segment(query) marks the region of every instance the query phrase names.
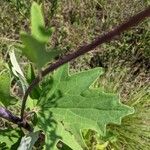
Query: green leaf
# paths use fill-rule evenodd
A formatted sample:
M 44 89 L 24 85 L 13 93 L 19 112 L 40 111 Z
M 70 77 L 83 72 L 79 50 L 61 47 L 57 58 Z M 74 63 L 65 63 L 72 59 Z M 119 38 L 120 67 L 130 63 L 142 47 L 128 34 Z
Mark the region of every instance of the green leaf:
M 7 106 L 12 105 L 16 103 L 16 99 L 10 95 L 10 87 L 11 79 L 10 75 L 8 71 L 3 71 L 5 72 L 1 72 L 0 75 L 0 105 L 7 107 Z
M 29 60 L 37 65 L 38 69 L 40 69 L 48 62 L 55 58 L 61 51 L 60 51 L 55 48 L 51 48 L 48 50 L 46 50 L 46 44 L 48 43 L 49 39 L 52 34 L 53 30 L 52 28 L 48 30 L 45 28 L 43 15 L 42 14 L 41 6 L 34 2 L 33 3 L 31 9 L 31 35 L 24 32 L 21 32 L 20 35 L 23 45 L 21 45 L 15 46 L 22 51 L 22 52 Z
M 36 141 L 38 140 L 39 136 L 39 131 L 35 132 L 34 132 L 27 135 L 23 137 L 22 138 L 19 146 L 17 150 L 32 150 L 33 147 Z
M 33 99 L 29 96 L 28 96 L 26 104 L 26 107 L 30 109 L 28 110 L 34 111 L 35 111 L 35 110 L 37 103 L 38 100 L 37 99 Z
M 33 66 L 34 65 L 30 64 L 28 66 L 27 72 L 27 76 L 26 76 L 28 84 L 32 84 L 31 83 L 35 78 L 36 77 Z M 30 94 L 30 97 L 33 99 L 38 99 L 40 96 L 41 89 L 40 89 L 39 85 L 35 87 Z
M 23 134 L 21 130 L 16 128 L 17 129 L 13 128 L 10 127 L 5 129 L 0 129 L 0 143 L 4 143 L 6 145 L 4 146 L 8 148 L 6 149 L 12 150 L 17 149 L 17 148 L 19 145 L 21 138 Z M 1 150 L 1 145 L 0 148 Z
M 91 70 L 85 71 L 80 73 L 74 74 L 71 77 L 69 74 L 69 68 L 68 64 L 60 68 L 54 73 L 52 81 L 50 79 L 50 83 L 51 81 L 53 85 L 51 90 L 46 94 L 48 98 L 49 97 L 53 94 L 56 90 L 61 92 L 61 94 L 68 94 L 77 95 L 89 88 L 95 81 L 103 72 L 104 71 L 100 68 L 95 68 Z M 45 100 L 44 101 L 45 103 Z
M 29 84 L 34 80 L 36 76 L 35 73 L 34 69 L 32 64 L 29 64 L 27 70 L 27 76 L 26 74 L 27 81 Z
M 14 74 L 18 77 L 19 77 L 18 74 L 25 79 L 24 75 L 18 63 L 15 55 L 14 50 L 11 50 L 9 53 L 10 56 L 10 60 L 12 64 L 12 70 Z
M 49 39 L 49 38 L 52 34 L 53 29 L 50 29 L 46 31 L 45 26 L 43 15 L 41 7 L 41 5 L 36 4 L 38 3 L 33 2 L 31 9 L 31 33 L 33 36 L 34 37 L 39 41 L 45 43 L 47 43 Z
M 21 84 L 23 91 L 24 94 L 26 90 L 28 85 L 26 81 L 25 77 L 22 71 L 18 62 L 17 63 L 17 59 L 15 55 L 14 50 L 10 50 L 12 51 L 9 51 L 10 59 L 12 66 L 11 68 L 13 73 L 14 73 L 14 74 L 19 80 Z
M 49 115 L 43 116 L 42 119 L 41 117 L 39 122 L 38 120 L 38 124 L 41 129 L 45 129 L 43 131 L 45 132 L 46 138 L 46 142 L 45 149 L 48 150 L 51 148 L 51 150 L 57 150 L 56 143 L 57 145 L 58 141 L 63 141 L 63 142 L 74 150 L 82 150 L 81 146 L 79 145 L 71 133 L 68 132 L 63 125 L 62 122 L 58 122 L 54 120 L 52 116 L 51 117 L 49 113 L 47 114 Z
M 58 51 L 54 49 L 50 50 L 52 51 L 47 52 L 45 46 L 45 44 L 39 41 L 32 36 L 27 34 L 23 32 L 22 32 L 20 36 L 21 36 L 21 39 L 23 43 L 24 47 L 20 47 L 20 48 L 25 56 L 31 61 L 35 63 L 39 69 L 40 68 L 43 67 L 46 63 L 50 61 L 58 55 Z
M 68 70 L 69 70 L 67 64 L 56 71 L 53 76 L 49 83 L 54 85 L 50 85 L 50 90 L 48 87 L 44 90 L 39 102 L 39 110 L 38 114 L 39 118 L 39 125 L 42 130 L 44 130 L 47 136 L 52 128 L 50 118 L 53 118 L 57 128 L 60 128 L 58 123 L 61 123 L 66 133 L 67 131 L 72 134 L 77 142 L 84 148 L 86 147 L 82 137 L 81 132 L 84 129 L 90 129 L 94 130 L 100 134 L 105 136 L 106 130 L 106 124 L 112 123 L 121 124 L 121 119 L 125 116 L 133 113 L 135 111 L 131 108 L 125 105 L 121 104 L 117 96 L 113 94 L 104 93 L 98 89 L 93 89 L 91 86 L 95 81 L 102 73 L 101 68 L 97 68 L 75 74 L 70 76 Z M 50 139 L 57 143 L 59 136 L 62 141 L 73 149 L 69 144 L 71 143 L 65 143 L 66 137 L 58 131 L 57 139 Z M 45 127 L 43 118 L 47 120 L 47 127 Z M 47 138 L 46 142 L 47 146 L 49 142 Z

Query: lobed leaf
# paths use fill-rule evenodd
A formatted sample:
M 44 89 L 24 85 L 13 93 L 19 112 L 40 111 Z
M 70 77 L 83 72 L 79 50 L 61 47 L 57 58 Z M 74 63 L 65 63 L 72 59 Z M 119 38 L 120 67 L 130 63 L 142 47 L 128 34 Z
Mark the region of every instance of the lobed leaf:
M 48 42 L 49 38 L 52 34 L 53 29 L 52 28 L 48 30 L 45 29 L 45 24 L 43 15 L 41 5 L 36 4 L 38 3 L 33 2 L 31 9 L 31 33 L 33 37 L 37 39 L 37 40 L 41 42 L 46 43 Z
M 23 134 L 21 130 L 16 128 L 16 129 L 9 127 L 9 129 L 5 128 L 7 129 L 0 129 L 0 134 L 1 132 L 0 137 L 0 144 L 1 142 L 0 146 L 0 150 L 3 146 L 2 145 L 2 142 L 5 146 L 4 145 L 5 149 L 13 150 L 18 148 L 21 138 Z
M 50 79 L 50 89 L 46 89 L 42 95 L 38 104 L 40 108 L 38 113 L 39 119 L 39 125 L 42 130 L 44 130 L 46 135 L 52 137 L 48 135 L 52 127 L 50 119 L 51 117 L 55 123 L 56 128 L 60 128 L 59 124 L 61 123 L 64 127 L 63 131 L 71 134 L 74 136 L 74 140 L 83 148 L 87 147 L 86 146 L 83 140 L 81 133 L 82 129 L 91 129 L 97 131 L 100 135 L 105 135 L 106 131 L 106 124 L 113 123 L 120 124 L 122 117 L 133 113 L 134 109 L 120 103 L 119 99 L 116 95 L 112 94 L 105 93 L 97 89 L 93 89 L 91 86 L 102 72 L 101 68 L 97 68 L 75 74 L 69 76 L 69 70 L 67 64 L 57 70 L 52 77 L 52 82 Z M 66 143 L 66 138 L 64 133 L 62 134 L 58 131 L 56 139 L 50 139 L 54 141 L 53 142 L 57 143 L 59 139 L 69 146 L 73 149 L 70 145 L 70 143 Z M 44 120 L 42 120 L 43 116 L 47 121 L 47 127 L 44 126 Z M 49 139 L 45 141 L 48 148 Z
M 48 43 L 49 39 L 52 34 L 53 30 L 52 28 L 48 30 L 45 27 L 44 20 L 41 8 L 41 6 L 34 2 L 32 5 L 31 10 L 31 35 L 26 33 L 27 32 L 21 32 L 20 35 L 23 45 L 19 45 L 16 47 L 22 51 L 22 52 L 29 60 L 37 65 L 38 69 L 40 69 L 48 62 L 55 58 L 61 52 L 54 48 L 50 48 L 49 50 L 46 50 L 46 44 Z
M 45 129 L 42 131 L 45 131 L 46 139 L 45 149 L 47 150 L 51 149 L 52 150 L 57 150 L 57 147 L 56 146 L 59 141 L 62 141 L 67 145 L 74 150 L 82 150 L 81 146 L 78 144 L 73 135 L 69 132 L 67 130 L 62 123 L 63 122 L 57 122 L 55 118 L 52 117 L 50 113 L 46 114 L 48 115 L 42 117 L 42 119 L 41 117 L 39 122 L 38 120 L 38 125 L 41 129 Z

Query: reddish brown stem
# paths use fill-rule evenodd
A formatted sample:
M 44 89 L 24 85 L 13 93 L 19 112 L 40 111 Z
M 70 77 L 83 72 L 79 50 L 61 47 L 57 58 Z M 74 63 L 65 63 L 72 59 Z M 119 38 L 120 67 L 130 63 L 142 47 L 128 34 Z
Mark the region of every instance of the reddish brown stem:
M 150 17 L 150 6 L 141 12 L 132 17 L 127 21 L 116 27 L 110 31 L 106 33 L 105 33 L 94 40 L 89 44 L 85 45 L 81 47 L 77 50 L 67 55 L 66 55 L 54 63 L 52 64 L 47 68 L 43 71 L 42 72 L 42 77 L 46 76 L 46 75 L 59 67 L 64 64 L 86 53 L 94 49 L 98 46 L 104 43 L 111 41 L 114 37 L 119 35 L 126 30 L 136 25 L 146 18 L 146 17 Z M 21 112 L 21 118 L 23 121 L 24 112 L 27 99 L 28 96 L 32 90 L 40 81 L 39 77 L 36 77 L 33 81 L 29 86 L 23 98 Z
M 32 131 L 32 129 L 30 125 L 26 122 L 22 122 L 21 118 L 18 117 L 14 115 L 8 110 L 6 108 L 0 107 L 0 117 L 4 119 L 8 120 L 8 121 L 18 125 L 19 127 L 23 127 L 25 129 L 29 131 Z

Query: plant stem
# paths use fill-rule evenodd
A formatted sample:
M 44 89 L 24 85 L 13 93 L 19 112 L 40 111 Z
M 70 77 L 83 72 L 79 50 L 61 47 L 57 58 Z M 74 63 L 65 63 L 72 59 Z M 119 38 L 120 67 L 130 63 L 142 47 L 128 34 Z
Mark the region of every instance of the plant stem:
M 119 35 L 126 30 L 136 25 L 142 21 L 147 17 L 150 17 L 150 5 L 149 7 L 137 14 L 132 17 L 131 18 L 120 25 L 117 26 L 113 29 L 108 32 L 105 33 L 94 40 L 89 44 L 85 45 L 81 47 L 77 50 L 67 55 L 66 55 L 59 59 L 54 63 L 49 66 L 49 67 L 42 71 L 42 77 L 46 76 L 48 74 L 62 65 L 84 54 L 94 49 L 98 46 L 104 43 L 111 41 L 114 37 Z M 23 121 L 24 112 L 27 99 L 28 96 L 32 90 L 40 81 L 39 77 L 37 76 L 32 82 L 29 86 L 23 98 L 21 112 L 21 118 Z
M 21 118 L 18 117 L 14 115 L 8 110 L 2 107 L 0 107 L 0 117 L 5 119 L 8 120 L 8 121 L 18 125 L 19 127 L 23 127 L 25 129 L 29 131 L 32 131 L 32 129 L 30 125 L 26 122 L 22 122 Z

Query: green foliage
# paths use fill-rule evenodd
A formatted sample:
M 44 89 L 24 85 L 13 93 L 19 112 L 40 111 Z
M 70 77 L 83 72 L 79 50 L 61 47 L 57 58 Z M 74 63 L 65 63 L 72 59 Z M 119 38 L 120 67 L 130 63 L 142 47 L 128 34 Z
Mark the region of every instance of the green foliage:
M 0 105 L 7 107 L 8 106 L 16 103 L 16 99 L 10 95 L 10 88 L 11 80 L 10 73 L 7 71 L 2 71 L 4 72 L 0 72 Z
M 71 147 L 70 144 L 66 143 L 66 134 L 61 134 L 62 132 L 58 133 L 57 135 L 53 135 L 53 139 L 51 139 L 50 133 L 56 129 L 59 130 L 60 126 L 59 124 L 63 124 L 63 132 L 71 133 L 82 148 L 86 147 L 82 137 L 81 132 L 84 129 L 91 129 L 96 131 L 100 134 L 105 135 L 106 129 L 106 125 L 110 123 L 114 123 L 119 124 L 121 123 L 121 118 L 134 112 L 133 109 L 120 103 L 117 96 L 103 92 L 98 89 L 89 88 L 93 82 L 97 79 L 102 72 L 100 68 L 97 68 L 69 76 L 68 71 L 68 65 L 65 65 L 56 71 L 49 82 L 51 84 L 50 88 L 43 90 L 43 93 L 38 104 L 39 109 L 38 114 L 38 125 L 41 129 L 45 131 L 46 137 L 46 145 L 47 149 L 51 145 L 50 140 L 54 144 L 58 142 L 58 140 L 62 140 L 66 144 Z M 45 126 L 45 119 L 47 125 Z M 54 120 L 50 120 L 51 117 Z M 55 123 L 55 128 L 54 126 Z
M 27 34 L 29 33 L 21 32 L 20 35 L 23 45 L 19 45 L 17 46 L 28 59 L 36 64 L 39 69 L 43 67 L 46 63 L 50 61 L 58 55 L 58 53 L 60 53 L 57 49 L 53 48 L 49 49 L 51 50 L 46 50 L 46 44 L 48 43 L 49 39 L 49 38 L 52 34 L 52 28 L 48 30 L 45 29 L 44 20 L 41 9 L 41 6 L 34 2 L 32 5 L 31 10 L 31 35 Z
M 23 134 L 20 129 L 16 128 L 17 129 L 10 127 L 9 128 L 1 129 L 0 130 L 0 134 L 1 132 L 0 137 L 0 150 L 1 148 L 4 149 L 13 150 L 17 149 L 21 140 L 21 138 L 23 135 Z
M 42 43 L 47 43 L 49 39 L 49 38 L 52 34 L 53 29 L 52 28 L 48 30 L 45 29 L 45 24 L 41 8 L 41 5 L 38 5 L 38 4 L 34 2 L 32 5 L 31 10 L 31 34 L 39 41 L 44 42 Z
M 34 69 L 32 64 L 29 64 L 28 67 L 27 72 L 26 79 L 29 85 L 33 80 L 34 80 L 36 76 L 35 73 Z M 38 86 L 34 88 L 30 95 L 32 99 L 38 99 L 40 96 L 40 92 L 41 90 L 39 84 Z
M 85 129 L 92 129 L 102 136 L 104 143 L 97 144 L 96 149 L 105 149 L 108 145 L 108 141 L 112 144 L 115 140 L 118 128 L 124 128 L 120 125 L 122 117 L 133 113 L 133 109 L 125 105 L 121 104 L 117 96 L 113 94 L 106 93 L 99 89 L 94 89 L 93 84 L 98 77 L 102 74 L 102 70 L 98 68 L 75 74 L 69 76 L 69 69 L 66 64 L 51 75 L 50 79 L 46 80 L 46 83 L 41 86 L 35 87 L 28 98 L 27 106 L 28 106 L 26 117 L 27 121 L 32 122 L 34 126 L 43 130 L 46 136 L 46 142 L 45 149 L 58 149 L 65 150 L 69 149 L 77 150 L 81 150 L 87 146 L 84 141 L 81 132 Z M 24 32 L 21 33 L 21 38 L 23 45 L 18 46 L 22 51 L 23 54 L 40 69 L 48 62 L 52 60 L 56 56 L 61 53 L 57 50 L 53 48 L 47 51 L 46 45 L 48 42 L 53 30 L 53 29 L 46 30 L 43 15 L 41 10 L 41 6 L 34 2 L 31 9 L 31 35 Z M 30 150 L 34 146 L 35 149 L 41 149 L 38 147 L 35 148 L 35 143 L 39 137 L 39 132 L 34 132 L 29 134 L 24 131 L 25 135 L 21 141 L 22 131 L 12 128 L 0 130 L 0 148 L 5 149 L 18 149 L 16 148 Z M 15 102 L 14 99 L 10 95 L 10 86 L 11 80 L 10 75 L 7 71 L 0 72 L 0 105 L 7 107 Z M 22 81 L 22 78 L 18 77 L 21 75 L 25 78 L 19 66 L 13 53 L 11 53 L 10 57 L 12 65 L 12 72 Z M 70 21 L 75 27 L 75 28 L 87 21 L 82 18 L 72 10 L 70 12 Z M 31 64 L 29 65 L 26 79 L 23 79 L 29 84 L 34 80 L 36 71 Z M 54 14 L 58 6 L 58 1 L 52 1 L 53 5 L 51 11 L 51 16 L 55 16 Z M 120 124 L 116 127 L 112 128 L 114 132 L 106 129 L 106 126 L 110 123 Z M 104 26 L 102 28 L 106 28 L 107 24 L 106 21 L 110 17 L 101 15 L 103 16 L 99 20 L 103 19 Z M 81 39 L 74 36 L 70 36 L 73 40 L 77 39 L 79 41 L 73 42 L 78 44 Z M 128 136 L 129 132 L 125 130 L 122 136 Z M 101 11 L 102 8 L 94 5 L 95 8 Z M 23 85 L 26 89 L 26 82 L 22 82 Z M 93 17 L 94 11 L 89 11 Z M 33 112 L 34 114 L 33 118 L 29 115 Z M 120 144 L 118 150 L 122 145 L 122 143 L 117 142 Z M 67 34 L 66 31 L 60 31 L 63 33 Z M 128 50 L 128 45 L 124 48 Z M 140 115 L 145 117 L 145 113 Z M 135 119 L 139 121 L 139 116 Z M 102 6 L 99 2 L 95 2 Z M 91 23 L 91 19 L 87 22 Z M 135 126 L 133 122 L 131 126 Z M 144 134 L 145 130 L 141 130 Z M 82 31 L 85 27 L 83 25 Z M 82 9 L 84 14 L 85 10 Z M 73 34 L 79 34 L 75 32 Z M 62 37 L 58 39 L 62 40 Z M 132 121 L 132 118 L 128 119 Z M 132 144 L 136 146 L 133 142 Z

